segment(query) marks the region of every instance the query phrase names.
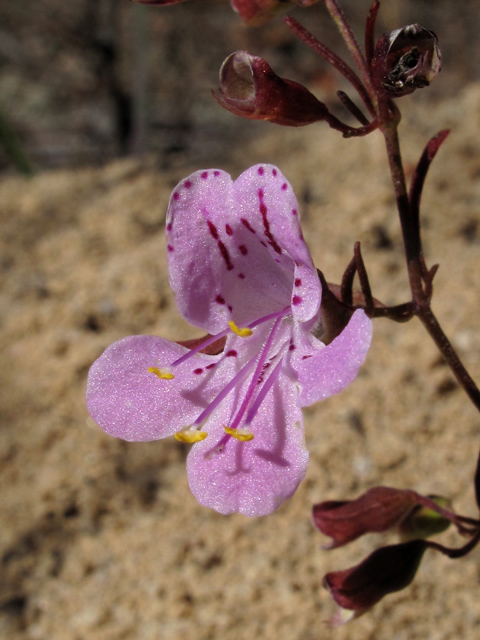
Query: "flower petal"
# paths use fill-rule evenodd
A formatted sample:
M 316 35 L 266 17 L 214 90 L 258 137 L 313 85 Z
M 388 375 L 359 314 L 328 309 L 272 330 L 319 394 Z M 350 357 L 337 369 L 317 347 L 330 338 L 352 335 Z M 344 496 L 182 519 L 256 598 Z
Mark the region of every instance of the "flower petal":
M 215 447 L 225 435 L 224 427 L 232 419 L 225 406 L 216 416 L 215 424 L 210 426 L 208 439 L 194 445 L 187 459 L 187 470 L 191 491 L 200 503 L 224 514 L 238 512 L 251 517 L 271 514 L 283 501 L 292 496 L 305 475 L 308 462 L 308 452 L 305 447 L 302 417 L 298 404 L 298 394 L 294 384 L 282 374 L 266 396 L 251 426 L 255 438 L 248 442 L 240 442 L 230 437 L 221 451 L 216 451 Z
M 316 313 L 320 299 L 320 284 L 308 250 L 302 238 L 298 218 L 298 205 L 290 186 L 279 170 L 271 165 L 259 165 L 249 169 L 233 183 L 230 176 L 223 171 L 212 170 L 195 173 L 178 185 L 171 197 L 167 219 L 170 283 L 175 292 L 181 313 L 188 321 L 212 333 L 220 332 L 232 318 L 239 327 L 291 305 L 298 320 L 308 319 Z
M 372 331 L 372 323 L 363 310 L 356 310 L 348 325 L 338 337 L 326 346 L 305 330 L 300 325 L 294 336 L 295 349 L 292 353 L 291 364 L 296 371 L 301 389 L 299 401 L 301 406 L 307 406 L 340 392 L 353 381 L 365 359 L 371 341 Z
M 175 379 L 161 379 L 154 373 L 148 371 L 149 367 L 165 368 L 189 350 L 176 344 L 155 336 L 131 336 L 112 344 L 92 366 L 89 373 L 87 385 L 87 406 L 92 417 L 106 433 L 130 441 L 149 441 L 171 436 L 182 428 L 191 425 L 219 390 L 233 374 L 233 359 L 198 354 L 175 370 Z M 206 366 L 218 363 L 207 371 Z

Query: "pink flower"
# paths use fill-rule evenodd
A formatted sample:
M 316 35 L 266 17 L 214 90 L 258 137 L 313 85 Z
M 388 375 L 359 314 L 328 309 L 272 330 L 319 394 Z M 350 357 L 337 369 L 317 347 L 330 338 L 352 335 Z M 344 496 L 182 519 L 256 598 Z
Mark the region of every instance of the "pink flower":
M 87 404 L 92 417 L 108 434 L 131 441 L 148 441 L 175 435 L 180 441 L 195 442 L 186 461 L 191 490 L 200 503 L 224 514 L 239 512 L 251 517 L 269 514 L 294 493 L 306 472 L 308 453 L 305 446 L 301 408 L 339 392 L 353 380 L 365 358 L 371 340 L 371 321 L 362 310 L 357 310 L 342 333 L 328 345 L 322 344 L 321 289 L 319 279 L 300 229 L 297 201 L 289 183 L 273 165 L 257 165 L 244 172 L 234 183 L 227 173 L 217 170 L 198 171 L 180 183 L 172 194 L 167 215 L 167 234 L 170 280 L 182 317 L 211 334 L 193 349 L 153 336 L 132 336 L 112 344 L 91 367 L 87 388 Z M 214 343 L 225 346 L 216 356 L 201 352 Z

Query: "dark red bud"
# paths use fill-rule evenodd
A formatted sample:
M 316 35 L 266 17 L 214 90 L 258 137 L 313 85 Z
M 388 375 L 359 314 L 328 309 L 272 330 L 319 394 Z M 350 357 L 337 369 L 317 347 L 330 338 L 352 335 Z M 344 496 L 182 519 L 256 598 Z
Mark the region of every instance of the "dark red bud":
M 384 34 L 378 42 L 372 62 L 372 74 L 377 87 L 393 97 L 399 97 L 410 94 L 417 89 L 428 86 L 441 70 L 441 53 L 436 34 L 416 23 Z
M 155 5 L 164 6 L 176 4 L 182 2 L 186 1 L 184 0 L 131 0 L 131 1 L 139 4 L 148 5 Z
M 401 490 L 385 487 L 374 487 L 354 501 L 328 501 L 314 505 L 312 514 L 314 523 L 321 532 L 333 539 L 327 548 L 335 548 L 346 544 L 367 533 L 375 532 L 379 533 L 397 526 L 403 521 L 417 504 L 417 494 L 410 490 Z
M 266 22 L 277 14 L 283 13 L 296 4 L 302 7 L 308 7 L 319 0 L 230 0 L 233 8 L 240 16 L 245 23 L 250 26 L 258 26 Z
M 413 580 L 427 546 L 425 540 L 414 540 L 409 542 L 380 548 L 375 551 L 362 562 L 354 567 L 343 571 L 331 572 L 324 577 L 323 584 L 330 592 L 336 603 L 344 609 L 354 610 L 357 614 L 371 608 L 385 596 L 389 594 L 406 588 Z
M 214 95 L 219 103 L 230 112 L 245 118 L 263 120 L 286 126 L 302 126 L 323 120 L 329 115 L 327 107 L 303 86 L 295 82 L 281 78 L 275 74 L 266 61 L 259 57 L 253 56 L 244 51 L 237 51 L 229 56 L 224 62 L 220 71 L 220 95 Z

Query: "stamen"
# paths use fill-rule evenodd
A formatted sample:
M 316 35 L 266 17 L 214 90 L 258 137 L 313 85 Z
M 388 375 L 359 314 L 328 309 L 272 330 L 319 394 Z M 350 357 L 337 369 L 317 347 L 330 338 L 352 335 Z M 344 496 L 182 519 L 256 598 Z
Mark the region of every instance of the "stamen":
M 187 360 L 207 347 L 211 344 L 227 335 L 231 331 L 240 336 L 241 337 L 249 337 L 252 333 L 251 329 L 272 319 L 284 316 L 290 313 L 290 307 L 287 307 L 280 312 L 276 312 L 267 315 L 251 323 L 245 328 L 239 329 L 233 321 L 229 322 L 229 327 L 217 334 L 210 337 L 195 347 L 190 350 L 170 365 L 170 367 L 175 367 L 183 363 Z
M 253 366 L 255 362 L 256 356 L 253 356 L 246 364 L 223 389 L 218 395 L 197 418 L 193 425 L 195 427 L 202 424 L 224 399 L 237 385 L 241 383 L 244 378 Z
M 168 380 L 174 379 L 175 376 L 170 372 L 166 369 L 160 369 L 156 367 L 148 367 L 148 372 L 152 373 L 158 376 L 158 378 Z
M 245 413 L 252 398 L 257 385 L 257 382 L 270 349 L 271 348 L 276 331 L 282 319 L 280 315 L 275 322 L 260 355 L 258 362 L 240 409 L 235 417 L 231 426 L 232 429 L 236 429 L 240 423 Z
M 224 426 L 224 429 L 227 434 L 235 438 L 239 441 L 243 442 L 244 441 L 251 441 L 254 437 L 254 435 L 249 429 L 245 428 L 234 429 L 226 426 Z
M 282 357 L 268 378 L 263 385 L 255 400 L 248 413 L 245 421 L 245 425 L 250 425 L 252 422 L 265 397 L 270 389 L 279 377 L 283 361 Z
M 229 326 L 230 330 L 238 336 L 244 338 L 248 337 L 252 335 L 252 330 L 248 327 L 240 329 L 233 321 L 229 321 Z
M 193 443 L 204 440 L 208 434 L 204 431 L 200 431 L 196 429 L 191 428 L 186 430 L 181 431 L 174 434 L 176 439 L 181 442 L 188 443 Z

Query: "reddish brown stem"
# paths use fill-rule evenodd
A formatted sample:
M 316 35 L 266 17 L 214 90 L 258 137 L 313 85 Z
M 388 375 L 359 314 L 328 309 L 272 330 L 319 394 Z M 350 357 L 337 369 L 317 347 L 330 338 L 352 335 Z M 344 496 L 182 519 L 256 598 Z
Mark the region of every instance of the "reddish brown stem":
M 283 20 L 297 36 L 310 48 L 318 55 L 324 59 L 348 80 L 356 90 L 370 113 L 375 116 L 376 112 L 371 98 L 362 81 L 351 67 L 329 48 L 323 44 L 307 30 L 293 17 L 287 17 Z
M 359 108 L 355 104 L 345 92 L 338 90 L 337 95 L 340 100 L 344 106 L 363 126 L 367 126 L 370 122 L 368 120 Z
M 375 49 L 375 26 L 378 13 L 380 6 L 379 0 L 374 0 L 370 8 L 369 13 L 367 18 L 365 36 L 365 42 L 366 60 L 368 68 L 370 68 Z

